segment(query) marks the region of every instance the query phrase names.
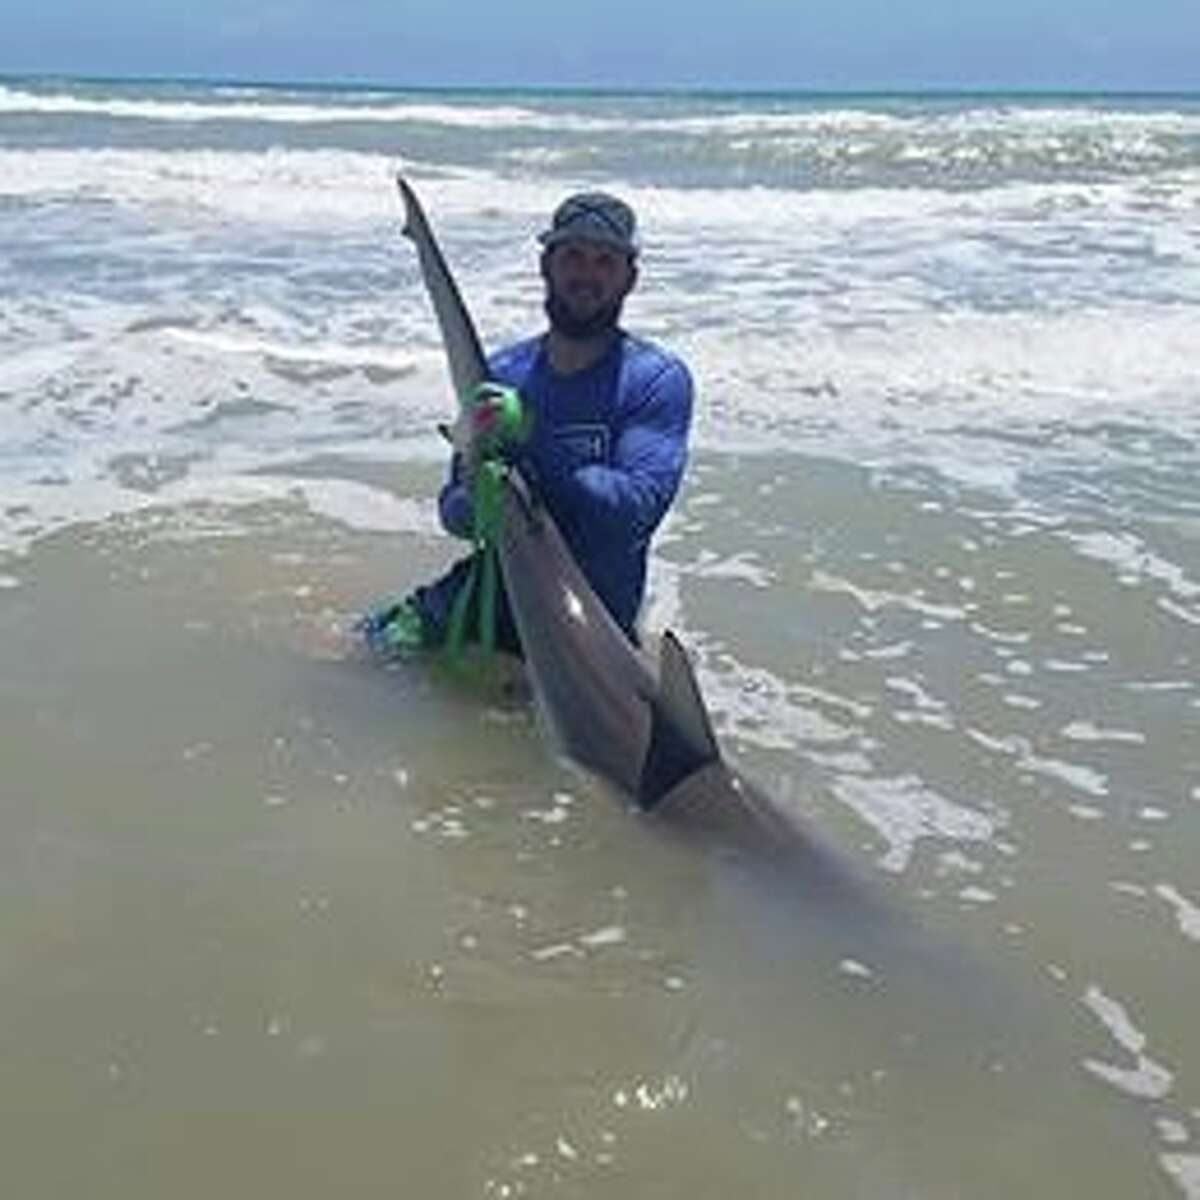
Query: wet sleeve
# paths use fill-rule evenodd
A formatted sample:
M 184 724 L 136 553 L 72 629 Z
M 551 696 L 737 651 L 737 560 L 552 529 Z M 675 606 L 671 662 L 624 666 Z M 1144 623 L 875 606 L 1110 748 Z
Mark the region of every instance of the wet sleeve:
M 664 516 L 679 487 L 687 457 L 687 443 L 693 404 L 693 388 L 689 372 L 676 360 L 663 368 L 647 385 L 616 433 L 610 465 L 591 464 L 578 468 L 570 479 L 570 507 L 611 535 L 648 538 Z
M 461 457 L 456 453 L 451 460 L 449 476 L 439 495 L 439 514 L 443 528 L 453 536 L 470 540 L 473 532 L 473 506 L 468 486 L 461 476 Z

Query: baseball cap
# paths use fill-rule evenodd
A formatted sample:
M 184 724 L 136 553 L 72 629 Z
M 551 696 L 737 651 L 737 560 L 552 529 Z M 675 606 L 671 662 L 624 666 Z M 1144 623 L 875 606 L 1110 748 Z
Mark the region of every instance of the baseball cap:
M 538 240 L 548 249 L 564 241 L 574 238 L 603 243 L 614 247 L 630 255 L 637 255 L 639 248 L 636 233 L 636 218 L 630 206 L 618 198 L 603 192 L 586 192 L 571 195 L 558 206 L 553 215 L 550 227 L 539 235 Z

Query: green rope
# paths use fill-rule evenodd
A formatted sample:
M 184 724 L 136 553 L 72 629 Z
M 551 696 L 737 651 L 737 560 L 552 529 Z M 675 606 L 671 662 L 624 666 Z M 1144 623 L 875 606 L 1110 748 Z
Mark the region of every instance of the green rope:
M 503 523 L 504 485 L 510 468 L 500 455 L 504 444 L 524 437 L 528 431 L 518 393 L 513 389 L 485 383 L 477 391 L 474 404 L 488 407 L 488 425 L 479 431 L 482 458 L 476 470 L 472 487 L 473 522 L 472 531 L 473 554 L 468 576 L 453 603 L 445 646 L 446 655 L 452 665 L 461 667 L 465 661 L 465 648 L 473 632 L 486 659 L 496 650 L 497 600 L 499 581 L 498 545 Z M 477 601 L 475 629 L 469 629 L 472 601 Z

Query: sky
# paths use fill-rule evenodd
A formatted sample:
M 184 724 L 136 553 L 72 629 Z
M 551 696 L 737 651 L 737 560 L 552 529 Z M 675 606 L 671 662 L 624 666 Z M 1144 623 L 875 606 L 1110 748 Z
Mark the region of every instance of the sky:
M 1200 0 L 725 0 L 489 0 L 213 0 L 185 5 L 153 0 L 0 0 L 0 74 L 49 74 L 130 77 L 198 77 L 263 81 L 350 81 L 419 86 L 687 86 L 846 90 L 979 89 L 1200 91 Z

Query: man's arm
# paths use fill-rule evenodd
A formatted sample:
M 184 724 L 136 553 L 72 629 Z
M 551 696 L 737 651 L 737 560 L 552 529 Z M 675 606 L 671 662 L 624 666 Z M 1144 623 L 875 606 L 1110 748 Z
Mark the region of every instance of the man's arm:
M 665 514 L 678 489 L 685 466 L 693 402 L 692 380 L 686 368 L 677 360 L 664 367 L 646 387 L 645 394 L 616 433 L 609 465 L 589 464 L 576 469 L 564 483 L 563 502 L 585 523 L 598 525 L 604 534 L 648 538 Z
M 443 528 L 453 536 L 469 540 L 473 534 L 473 506 L 469 486 L 463 475 L 461 455 L 456 453 L 452 457 L 449 476 L 439 494 L 439 514 Z

